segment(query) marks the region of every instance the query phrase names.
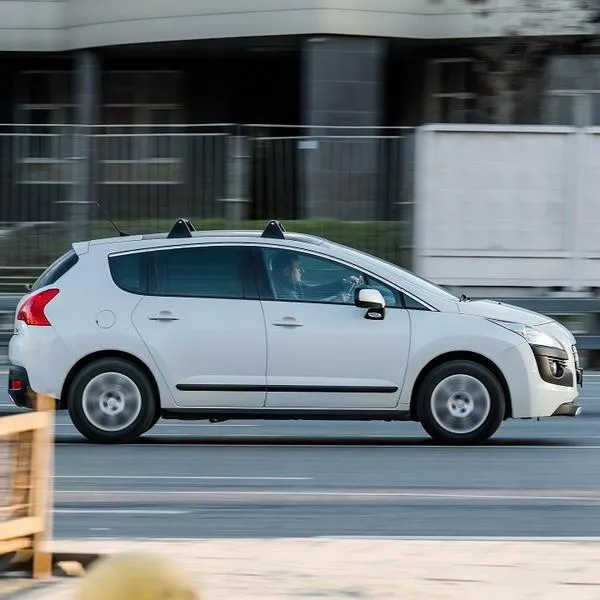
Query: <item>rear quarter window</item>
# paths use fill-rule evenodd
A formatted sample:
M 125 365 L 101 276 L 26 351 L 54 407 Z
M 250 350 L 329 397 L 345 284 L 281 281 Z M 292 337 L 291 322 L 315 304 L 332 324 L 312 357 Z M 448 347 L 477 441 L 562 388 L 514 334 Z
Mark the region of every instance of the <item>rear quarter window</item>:
M 109 267 L 112 279 L 117 286 L 125 291 L 136 294 L 146 294 L 147 290 L 147 275 L 146 266 L 147 262 L 145 253 L 134 253 L 130 254 L 109 257 Z
M 45 270 L 36 281 L 31 288 L 31 291 L 35 291 L 44 287 L 51 285 L 53 285 L 71 269 L 78 262 L 79 258 L 75 251 L 71 249 L 60 257 Z

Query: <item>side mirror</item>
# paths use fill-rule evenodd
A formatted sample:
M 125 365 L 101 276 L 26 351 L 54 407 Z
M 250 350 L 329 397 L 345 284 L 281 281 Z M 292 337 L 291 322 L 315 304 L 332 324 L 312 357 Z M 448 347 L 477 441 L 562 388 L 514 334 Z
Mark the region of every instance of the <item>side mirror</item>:
M 365 317 L 366 319 L 379 320 L 383 319 L 385 315 L 385 301 L 380 291 L 372 288 L 362 288 L 356 290 L 355 299 L 355 305 L 360 308 L 366 308 L 367 310 Z

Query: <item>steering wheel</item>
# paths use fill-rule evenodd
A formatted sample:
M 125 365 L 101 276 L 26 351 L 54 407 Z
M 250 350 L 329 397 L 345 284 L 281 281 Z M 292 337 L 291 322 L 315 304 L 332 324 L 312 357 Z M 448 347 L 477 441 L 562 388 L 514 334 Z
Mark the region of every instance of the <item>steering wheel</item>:
M 364 275 L 360 275 L 358 276 L 353 276 L 357 279 L 351 279 L 347 280 L 348 286 L 346 290 L 342 291 L 339 295 L 340 299 L 345 303 L 353 302 L 354 293 L 356 288 L 361 285 L 365 285 Z
M 354 290 L 358 287 L 356 286 L 365 285 L 365 281 L 363 275 L 357 275 L 357 282 L 349 278 L 342 280 L 347 286 L 339 292 L 321 300 L 325 302 L 349 304 L 347 303 L 353 303 Z

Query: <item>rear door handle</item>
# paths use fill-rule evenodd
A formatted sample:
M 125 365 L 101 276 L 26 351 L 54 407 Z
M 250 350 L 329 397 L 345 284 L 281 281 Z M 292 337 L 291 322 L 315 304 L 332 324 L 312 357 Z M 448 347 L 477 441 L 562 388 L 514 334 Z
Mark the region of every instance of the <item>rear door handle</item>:
M 167 311 L 162 311 L 155 315 L 148 315 L 148 320 L 159 321 L 173 321 L 178 320 L 180 318 Z

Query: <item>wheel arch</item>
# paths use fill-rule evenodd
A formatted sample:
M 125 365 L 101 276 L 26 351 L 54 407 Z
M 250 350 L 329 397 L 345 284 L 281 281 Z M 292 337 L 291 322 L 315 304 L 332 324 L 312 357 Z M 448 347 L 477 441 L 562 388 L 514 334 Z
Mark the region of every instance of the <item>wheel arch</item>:
M 160 403 L 160 393 L 156 379 L 151 371 L 145 363 L 138 357 L 127 352 L 115 350 L 105 350 L 92 353 L 82 358 L 76 363 L 72 367 L 66 377 L 62 387 L 58 408 L 63 409 L 67 409 L 67 399 L 70 388 L 77 373 L 86 366 L 97 360 L 107 358 L 118 358 L 129 362 L 135 365 L 143 371 L 147 376 L 154 393 L 154 399 L 158 412 L 161 408 Z
M 475 352 L 463 351 L 456 351 L 442 354 L 436 357 L 424 366 L 417 377 L 413 386 L 410 403 L 410 415 L 412 420 L 417 421 L 419 420 L 417 412 L 417 399 L 419 390 L 426 376 L 434 369 L 444 363 L 457 360 L 467 360 L 481 365 L 489 369 L 497 378 L 504 392 L 506 405 L 504 419 L 505 420 L 512 417 L 513 412 L 510 391 L 505 377 L 501 370 L 493 361 L 486 357 Z

